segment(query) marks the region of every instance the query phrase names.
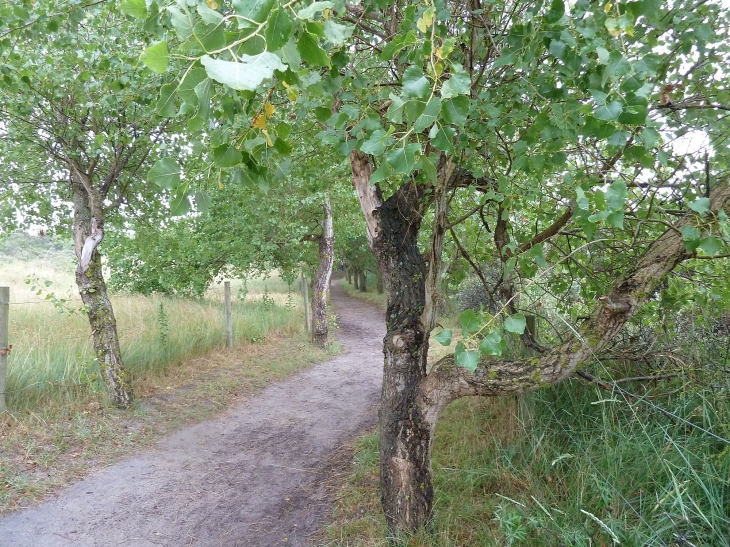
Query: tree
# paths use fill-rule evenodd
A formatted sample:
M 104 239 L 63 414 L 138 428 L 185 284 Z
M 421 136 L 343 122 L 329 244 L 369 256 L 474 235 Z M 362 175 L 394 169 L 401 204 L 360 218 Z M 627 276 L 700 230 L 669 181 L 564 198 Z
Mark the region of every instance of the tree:
M 133 398 L 130 380 L 121 355 L 112 305 L 107 293 L 99 250 L 109 216 L 131 209 L 139 202 L 150 200 L 159 205 L 158 197 L 141 184 L 140 171 L 164 133 L 164 125 L 155 115 L 154 103 L 159 76 L 152 75 L 137 62 L 135 48 L 137 27 L 131 26 L 124 15 L 112 4 L 97 3 L 67 8 L 55 15 L 44 5 L 29 5 L 20 9 L 28 21 L 13 32 L 13 47 L 4 70 L 7 85 L 2 90 L 3 141 L 0 167 L 4 193 L 13 195 L 18 208 L 31 218 L 37 216 L 44 225 L 53 223 L 51 212 L 71 200 L 73 213 L 72 229 L 78 264 L 76 279 L 80 294 L 87 311 L 93 336 L 95 353 L 113 400 L 118 406 L 127 407 Z
M 427 525 L 432 513 L 433 493 L 430 451 L 439 414 L 448 403 L 467 394 L 492 396 L 533 390 L 563 380 L 601 355 L 613 338 L 655 294 L 662 279 L 684 261 L 722 256 L 727 243 L 728 166 L 726 145 L 728 97 L 722 65 L 728 61 L 724 7 L 683 1 L 666 7 L 654 0 L 598 5 L 585 1 L 518 2 L 440 1 L 419 4 L 382 0 L 363 6 L 341 2 L 292 3 L 262 2 L 235 1 L 212 9 L 208 4 L 168 6 L 169 19 L 192 70 L 217 83 L 222 95 L 239 97 L 245 127 L 256 127 L 256 115 L 274 98 L 288 105 L 298 131 L 310 131 L 349 160 L 368 235 L 388 292 L 387 333 L 384 342 L 385 366 L 380 423 L 382 505 L 391 531 L 412 530 Z M 460 318 L 465 340 L 456 345 L 454 354 L 427 371 L 428 338 L 435 325 L 447 238 L 457 247 L 459 225 L 481 226 L 490 234 L 489 249 L 481 253 L 500 265 L 499 289 L 506 304 L 499 320 L 483 324 L 473 312 Z M 520 292 L 554 272 L 552 290 L 570 290 L 566 278 L 579 268 L 590 275 L 593 296 L 587 320 L 572 328 L 574 336 L 549 348 L 536 343 L 525 330 L 525 315 L 514 305 Z M 704 136 L 708 153 L 707 166 L 677 152 L 671 142 L 692 130 Z M 522 359 L 501 358 L 508 332 L 518 335 L 541 356 Z M 288 128 L 258 150 L 286 156 Z M 251 151 L 263 137 L 247 129 L 231 139 Z M 253 173 L 261 173 L 256 153 L 236 157 L 236 164 Z M 592 261 L 596 257 L 618 266 L 600 271 Z M 443 332 L 438 339 L 449 344 L 451 333 Z

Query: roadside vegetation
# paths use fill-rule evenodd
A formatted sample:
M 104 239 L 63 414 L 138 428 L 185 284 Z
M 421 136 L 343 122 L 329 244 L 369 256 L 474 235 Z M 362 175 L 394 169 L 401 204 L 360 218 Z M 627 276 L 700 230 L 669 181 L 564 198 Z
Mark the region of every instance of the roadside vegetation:
M 13 349 L 9 356 L 7 383 L 8 412 L 0 420 L 0 513 L 26 505 L 52 489 L 88 472 L 88 468 L 105 464 L 134 447 L 148 444 L 180 424 L 203 419 L 222 409 L 233 399 L 330 355 L 311 347 L 303 330 L 303 304 L 300 296 L 289 291 L 289 285 L 278 277 L 233 282 L 234 350 L 225 350 L 222 286 L 214 285 L 202 299 L 121 294 L 113 296 L 123 353 L 133 378 L 133 387 L 139 400 L 130 413 L 118 410 L 108 401 L 95 359 L 87 320 L 73 288 L 73 252 L 68 245 L 45 238 L 17 236 L 5 243 L 5 255 L 11 259 L 0 266 L 0 285 L 11 287 L 10 339 Z M 45 239 L 45 254 L 27 250 Z M 13 251 L 13 244 L 25 248 Z M 31 261 L 31 256 L 46 257 Z
M 691 375 L 651 383 L 621 382 L 612 392 L 578 378 L 523 396 L 460 399 L 449 406 L 436 428 L 433 462 L 435 475 L 435 513 L 432 536 L 425 533 L 400 538 L 404 546 L 462 547 L 473 546 L 662 546 L 673 545 L 722 546 L 730 544 L 730 445 L 722 440 L 729 438 L 730 402 L 726 378 L 722 385 L 709 382 L 707 374 L 722 341 L 706 333 L 694 343 L 681 348 L 688 363 L 705 363 L 705 367 L 695 366 Z M 332 546 L 385 547 L 389 538 L 380 503 L 378 437 L 375 431 L 357 439 L 352 472 L 340 491 L 332 525 L 327 529 L 323 544 Z M 432 337 L 429 363 L 440 358 L 445 349 Z M 442 323 L 457 330 L 458 319 L 446 318 Z

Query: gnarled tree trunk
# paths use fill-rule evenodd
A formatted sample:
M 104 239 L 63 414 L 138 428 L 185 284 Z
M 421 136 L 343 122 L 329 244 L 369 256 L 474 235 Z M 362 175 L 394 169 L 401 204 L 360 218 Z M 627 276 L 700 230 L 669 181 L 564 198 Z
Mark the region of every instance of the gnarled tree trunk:
M 76 275 L 76 282 L 83 302 L 87 308 L 89 321 L 91 327 L 95 354 L 101 368 L 101 372 L 113 401 L 119 407 L 128 407 L 133 399 L 130 377 L 123 364 L 113 309 L 107 293 L 102 273 L 101 257 L 97 250 L 98 245 L 103 237 L 103 205 L 101 195 L 84 179 L 85 174 L 78 172 L 72 172 L 74 205 L 73 232 L 76 254 L 79 260 Z
M 334 255 L 334 240 L 332 208 L 328 199 L 323 207 L 324 217 L 322 224 L 323 234 L 318 238 L 319 250 L 319 265 L 313 281 L 312 310 L 313 325 L 312 330 L 312 340 L 315 345 L 324 348 L 328 347 L 327 295 L 330 285 Z
M 401 530 L 410 531 L 425 527 L 429 523 L 433 507 L 433 485 L 431 469 L 431 448 L 436 425 L 443 409 L 455 399 L 469 395 L 496 396 L 528 392 L 559 382 L 593 359 L 607 345 L 646 300 L 651 296 L 662 279 L 680 263 L 694 255 L 685 249 L 679 228 L 692 222 L 694 214 L 688 214 L 650 245 L 631 271 L 616 281 L 610 291 L 600 298 L 590 320 L 586 322 L 577 337 L 534 357 L 513 360 L 487 359 L 481 361 L 474 373 L 456 364 L 453 354 L 444 358 L 426 375 L 428 336 L 435 323 L 436 312 L 434 305 L 440 280 L 442 245 L 446 224 L 446 193 L 454 168 L 448 161 L 439 165 L 437 186 L 428 198 L 414 182 L 405 183 L 385 202 L 377 185 L 370 185 L 371 168 L 367 155 L 355 150 L 350 155 L 354 186 L 366 221 L 369 244 L 381 269 L 388 297 L 387 332 L 384 341 L 384 371 L 380 417 L 381 499 L 389 530 L 394 534 Z M 435 209 L 428 269 L 416 245 L 424 207 L 432 198 Z M 711 199 L 711 211 L 728 208 L 730 189 L 726 181 L 715 187 Z

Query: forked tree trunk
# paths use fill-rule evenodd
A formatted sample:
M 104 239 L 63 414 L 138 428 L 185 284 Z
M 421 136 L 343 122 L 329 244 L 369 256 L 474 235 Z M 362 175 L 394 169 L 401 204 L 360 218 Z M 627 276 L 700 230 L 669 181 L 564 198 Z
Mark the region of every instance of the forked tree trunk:
M 318 238 L 319 248 L 319 265 L 313 281 L 312 310 L 313 325 L 312 330 L 312 341 L 317 347 L 328 348 L 327 296 L 330 285 L 334 255 L 334 240 L 332 208 L 328 199 L 323 207 L 324 217 L 322 224 L 324 233 Z
M 433 437 L 440 414 L 449 403 L 463 396 L 496 396 L 528 392 L 556 383 L 572 375 L 578 367 L 594 359 L 597 353 L 604 349 L 645 301 L 652 295 L 663 278 L 684 260 L 693 256 L 684 246 L 680 228 L 696 222 L 694 213 L 688 213 L 647 248 L 632 269 L 616 280 L 610 290 L 598 300 L 591 317 L 584 325 L 578 336 L 535 357 L 516 359 L 484 359 L 473 373 L 456 364 L 453 355 L 442 358 L 426 375 L 428 336 L 435 323 L 434 298 L 437 294 L 447 207 L 446 193 L 453 171 L 446 161 L 438 172 L 439 184 L 432 195 L 435 208 L 430 261 L 428 269 L 416 246 L 424 204 L 423 190 L 414 183 L 405 183 L 384 203 L 378 185 L 370 185 L 371 167 L 367 155 L 355 150 L 350 155 L 354 186 L 365 217 L 369 244 L 381 269 L 388 297 L 387 332 L 384 341 L 384 372 L 380 416 L 381 501 L 390 533 L 413 531 L 428 525 L 433 510 L 433 485 L 431 469 L 431 450 Z M 711 212 L 726 208 L 730 202 L 730 186 L 725 181 L 716 185 L 711 196 Z
M 73 223 L 73 232 L 76 254 L 79 260 L 76 275 L 76 281 L 83 303 L 87 307 L 89 321 L 92 332 L 95 355 L 99 363 L 102 375 L 114 404 L 123 408 L 128 407 L 133 400 L 133 395 L 130 377 L 123 364 L 113 309 L 108 296 L 102 273 L 101 257 L 96 248 L 103 237 L 103 210 L 102 198 L 90 185 L 79 181 L 83 174 L 75 173 L 73 177 L 74 214 Z

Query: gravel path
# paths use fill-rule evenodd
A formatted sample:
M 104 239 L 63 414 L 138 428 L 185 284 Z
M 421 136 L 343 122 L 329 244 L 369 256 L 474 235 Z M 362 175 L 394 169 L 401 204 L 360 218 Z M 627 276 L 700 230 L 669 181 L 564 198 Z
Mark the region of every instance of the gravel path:
M 382 340 L 385 330 L 383 314 L 372 305 L 349 298 L 334 280 L 331 293 L 338 317 L 336 336 L 347 352 L 270 387 L 213 420 L 183 429 L 160 441 L 155 449 L 105 468 L 34 507 L 0 518 L 0 547 L 184 547 L 251 547 L 281 545 L 306 546 L 308 537 L 325 523 L 330 504 L 328 478 L 345 464 L 346 456 L 340 447 L 359 432 L 375 423 L 382 375 Z

